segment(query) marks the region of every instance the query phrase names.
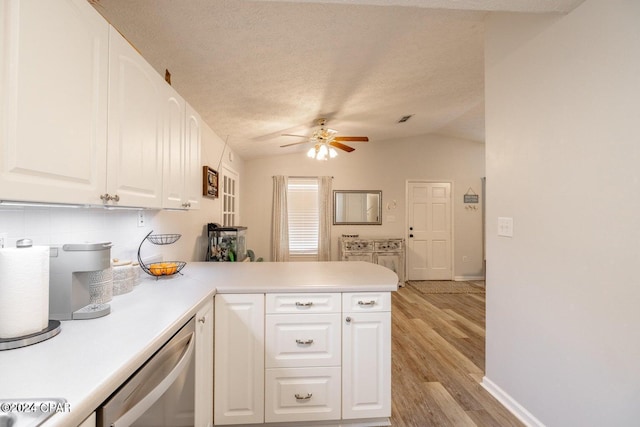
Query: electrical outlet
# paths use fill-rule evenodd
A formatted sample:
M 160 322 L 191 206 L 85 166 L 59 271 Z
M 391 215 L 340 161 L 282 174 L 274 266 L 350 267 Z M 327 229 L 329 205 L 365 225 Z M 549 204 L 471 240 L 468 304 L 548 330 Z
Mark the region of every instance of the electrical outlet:
M 513 237 L 513 218 L 509 217 L 498 217 L 498 236 L 509 237 Z
M 4 233 L 0 233 L 0 248 L 4 248 L 7 243 L 8 236 L 7 233 L 3 232 Z
M 140 210 L 137 215 L 137 226 L 140 227 L 144 227 L 145 225 L 145 216 L 144 211 Z

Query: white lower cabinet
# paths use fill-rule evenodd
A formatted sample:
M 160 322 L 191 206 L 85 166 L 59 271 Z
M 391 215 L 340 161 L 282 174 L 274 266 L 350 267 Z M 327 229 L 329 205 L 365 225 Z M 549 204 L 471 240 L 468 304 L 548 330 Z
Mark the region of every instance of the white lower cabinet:
M 214 374 L 213 356 L 214 342 L 214 304 L 212 298 L 205 306 L 196 313 L 195 350 L 195 426 L 206 427 L 213 425 L 213 392 L 214 386 L 213 382 Z
M 364 292 L 360 293 L 292 294 L 222 294 L 216 296 L 215 357 L 215 400 L 214 417 L 216 425 L 260 423 L 290 423 L 297 426 L 320 421 L 327 421 L 322 425 L 349 425 L 366 419 L 366 426 L 387 425 L 391 412 L 391 298 L 389 292 Z
M 342 392 L 343 402 L 342 419 L 354 419 L 368 417 L 391 417 L 391 296 L 389 292 L 369 292 L 367 293 L 343 293 L 342 364 L 343 375 Z
M 220 294 L 215 296 L 214 383 L 214 421 L 216 425 L 264 423 L 264 294 Z
M 90 416 L 85 419 L 78 427 L 95 427 L 96 425 L 96 414 L 94 411 Z

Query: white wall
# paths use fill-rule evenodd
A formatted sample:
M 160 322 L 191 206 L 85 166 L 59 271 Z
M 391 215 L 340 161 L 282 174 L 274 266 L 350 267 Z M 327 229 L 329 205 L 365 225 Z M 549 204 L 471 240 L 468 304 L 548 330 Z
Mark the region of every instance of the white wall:
M 487 281 L 486 385 L 530 414 L 529 422 L 553 426 L 636 426 L 640 417 L 640 288 L 636 274 L 640 259 L 640 197 L 640 101 L 640 2 L 633 0 L 588 0 L 567 16 L 495 15 L 488 20 L 486 52 Z M 498 216 L 514 217 L 514 238 L 497 237 Z
M 481 191 L 481 179 L 484 175 L 484 145 L 476 142 L 435 135 L 430 135 L 391 141 L 377 141 L 353 144 L 356 150 L 351 153 L 341 152 L 337 158 L 324 162 L 307 158 L 304 152 L 246 161 L 245 190 L 242 198 L 244 225 L 248 226 L 248 246 L 258 255 L 270 260 L 272 192 L 272 175 L 303 176 L 330 175 L 334 177 L 333 190 L 382 190 L 383 210 L 383 224 L 379 226 L 332 226 L 332 259 L 338 259 L 337 241 L 340 235 L 356 233 L 363 237 L 406 237 L 405 218 L 405 188 L 407 179 L 417 179 L 450 181 L 454 182 L 455 275 L 461 278 L 482 276 L 482 224 L 481 203 L 475 212 L 464 208 L 463 195 L 471 186 L 478 195 Z M 396 208 L 387 209 L 387 205 L 396 201 Z M 462 256 L 468 257 L 468 262 L 462 263 Z
M 149 210 L 144 211 L 146 227 L 138 227 L 137 211 L 121 210 L 108 210 L 101 208 L 84 209 L 27 207 L 11 208 L 0 208 L 0 233 L 8 233 L 8 245 L 15 246 L 16 240 L 26 237 L 32 239 L 36 245 L 41 245 L 93 241 L 113 241 L 112 257 L 129 260 L 135 259 L 140 242 L 152 229 L 156 234 L 177 233 L 183 235 L 175 244 L 166 246 L 155 246 L 146 241 L 141 250 L 143 258 L 158 255 L 166 260 L 193 261 L 204 261 L 206 246 L 206 223 L 211 222 L 221 222 L 221 212 L 220 199 L 201 198 L 201 209 L 190 211 L 171 211 Z M 231 151 L 227 146 L 223 156 L 224 141 L 215 134 L 208 126 L 203 125 L 201 163 L 217 170 L 221 160 L 239 173 L 241 188 L 245 162 L 235 154 L 232 162 L 227 154 Z

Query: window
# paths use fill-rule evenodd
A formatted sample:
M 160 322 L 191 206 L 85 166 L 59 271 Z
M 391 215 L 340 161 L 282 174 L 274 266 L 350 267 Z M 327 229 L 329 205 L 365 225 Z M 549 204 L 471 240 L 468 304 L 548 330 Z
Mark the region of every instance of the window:
M 317 178 L 297 178 L 289 177 L 287 189 L 287 199 L 289 242 L 289 255 L 291 259 L 300 260 L 318 260 L 319 211 L 318 194 L 319 184 Z
M 235 172 L 224 166 L 223 167 L 223 173 L 221 197 L 222 197 L 222 214 L 223 226 L 232 226 L 239 225 L 236 223 L 237 217 L 237 186 L 238 176 Z

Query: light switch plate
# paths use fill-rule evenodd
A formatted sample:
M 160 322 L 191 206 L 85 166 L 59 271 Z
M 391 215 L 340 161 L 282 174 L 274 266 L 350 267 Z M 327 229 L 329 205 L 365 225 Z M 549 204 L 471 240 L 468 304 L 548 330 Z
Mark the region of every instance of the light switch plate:
M 498 217 L 498 236 L 509 237 L 513 237 L 513 218 L 509 217 Z

